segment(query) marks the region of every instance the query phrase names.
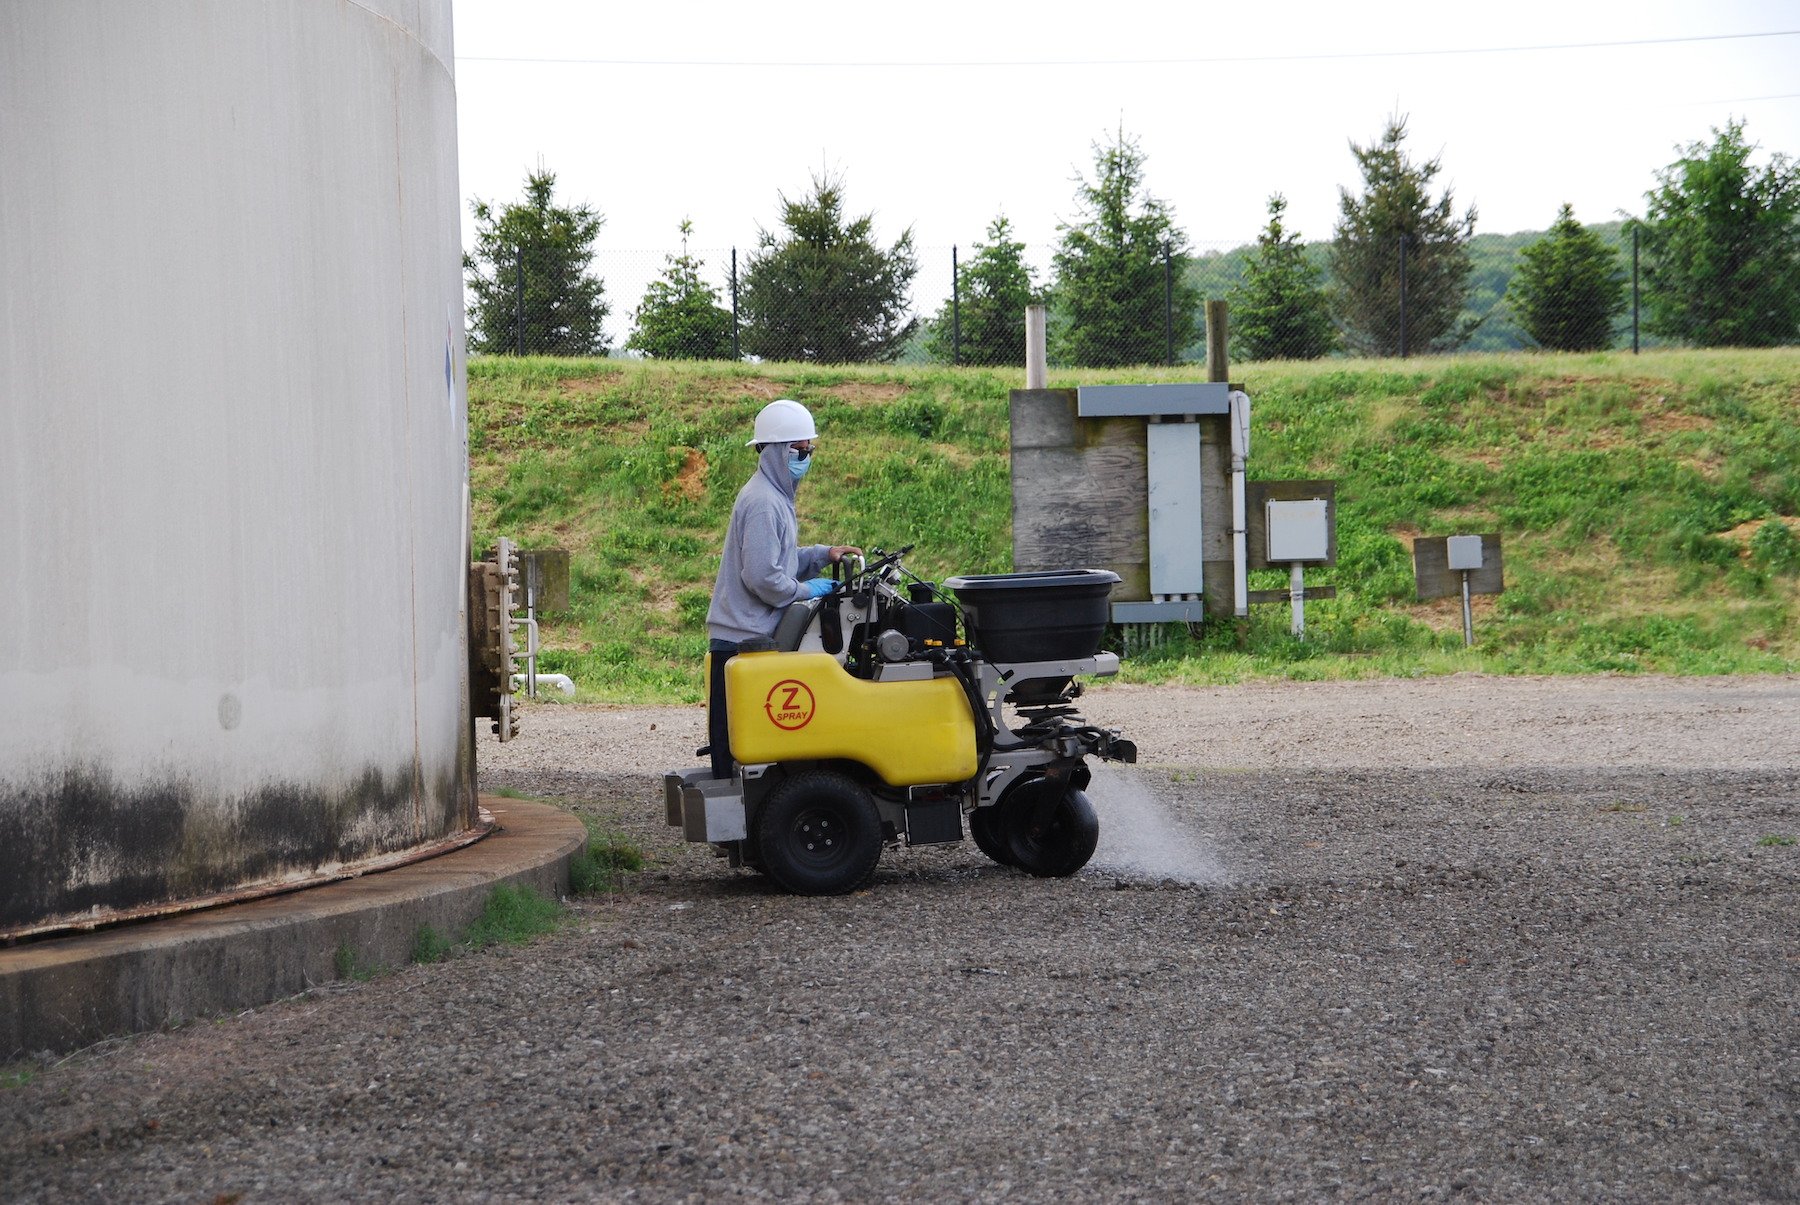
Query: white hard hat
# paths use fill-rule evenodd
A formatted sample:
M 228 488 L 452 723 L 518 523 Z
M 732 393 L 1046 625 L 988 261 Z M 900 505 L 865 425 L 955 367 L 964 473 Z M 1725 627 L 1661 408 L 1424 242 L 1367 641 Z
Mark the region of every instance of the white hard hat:
M 779 399 L 770 403 L 759 412 L 754 425 L 754 437 L 748 444 L 790 443 L 817 438 L 812 416 L 805 406 L 790 399 Z

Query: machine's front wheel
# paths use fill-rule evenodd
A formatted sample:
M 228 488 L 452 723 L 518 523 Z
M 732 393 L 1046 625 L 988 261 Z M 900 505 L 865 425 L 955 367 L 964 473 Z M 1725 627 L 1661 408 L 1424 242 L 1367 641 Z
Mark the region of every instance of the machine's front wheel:
M 975 808 L 969 815 L 969 832 L 981 852 L 999 865 L 1015 865 L 1000 820 L 1001 807 L 996 805 Z
M 756 844 L 765 872 L 786 890 L 803 895 L 849 894 L 868 882 L 880 857 L 883 842 L 879 814 L 869 793 L 850 777 L 832 771 L 815 771 L 799 774 L 778 787 L 764 803 L 757 820 Z
M 1096 849 L 1098 837 L 1098 818 L 1086 793 L 1072 786 L 1047 779 L 1040 779 L 1021 785 L 1009 794 L 998 821 L 1012 864 L 1038 877 L 1064 877 L 1074 874 L 1087 864 Z M 1054 802 L 1046 796 L 1055 793 Z

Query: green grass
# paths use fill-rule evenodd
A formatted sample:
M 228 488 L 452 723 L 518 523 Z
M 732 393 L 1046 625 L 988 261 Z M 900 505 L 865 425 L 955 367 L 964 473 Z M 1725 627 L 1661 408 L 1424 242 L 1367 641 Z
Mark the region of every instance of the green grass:
M 643 852 L 623 835 L 609 828 L 595 817 L 582 813 L 580 817 L 588 831 L 588 842 L 572 857 L 570 865 L 570 894 L 581 896 L 604 894 L 621 890 L 626 872 L 639 872 L 644 866 Z
M 434 964 L 445 960 L 453 953 L 454 945 L 450 940 L 428 924 L 422 924 L 416 932 L 410 958 L 413 963 L 422 964 Z
M 1454 673 L 1744 673 L 1800 670 L 1800 350 L 1509 355 L 1234 366 L 1254 397 L 1253 478 L 1329 477 L 1338 480 L 1338 565 L 1307 573 L 1308 585 L 1335 585 L 1337 599 L 1308 602 L 1306 642 L 1290 638 L 1286 605 L 1258 606 L 1248 624 L 1212 621 L 1196 638 L 1181 631 L 1128 663 L 1126 681 L 1200 683 Z M 698 701 L 709 590 L 731 501 L 754 465 L 744 442 L 756 411 L 773 396 L 800 397 L 820 420 L 820 454 L 800 498 L 802 539 L 888 547 L 917 544 L 911 564 L 928 576 L 1011 569 L 1007 396 L 1021 381 L 1017 370 L 488 358 L 470 363 L 470 430 L 476 547 L 503 533 L 525 545 L 570 549 L 572 612 L 546 619 L 541 670 L 570 674 L 584 702 Z M 1477 603 L 1474 649 L 1463 649 L 1458 600 L 1414 601 L 1409 542 L 1413 534 L 1501 533 L 1508 591 Z M 1196 379 L 1192 367 L 1058 373 L 1054 384 Z M 1278 573 L 1259 576 L 1252 588 L 1285 586 Z
M 561 928 L 568 911 L 563 905 L 527 887 L 503 885 L 494 886 L 484 903 L 483 912 L 463 933 L 460 942 L 454 942 L 427 923 L 416 929 L 409 960 L 418 964 L 437 964 L 464 952 L 476 952 L 495 945 L 520 945 Z M 338 979 L 365 982 L 384 973 L 388 969 L 370 961 L 347 940 L 339 943 L 334 952 L 334 966 Z
M 384 969 L 378 964 L 370 961 L 348 941 L 344 939 L 334 950 L 334 969 L 338 979 L 366 982 L 381 974 Z
M 421 925 L 415 933 L 410 959 L 415 964 L 436 964 L 447 960 L 462 952 L 475 952 L 497 944 L 518 945 L 525 944 L 537 937 L 557 931 L 564 922 L 568 911 L 562 904 L 543 896 L 531 888 L 499 885 L 490 892 L 480 916 L 463 934 L 460 943 L 454 942 L 429 924 Z
M 1784 847 L 1796 844 L 1796 837 L 1772 834 L 1761 837 L 1756 844 L 1761 847 Z
M 463 935 L 463 944 L 473 951 L 500 944 L 523 945 L 537 937 L 554 932 L 561 927 L 567 909 L 557 901 L 544 896 L 530 887 L 502 884 L 493 888 L 487 899 L 482 913 Z

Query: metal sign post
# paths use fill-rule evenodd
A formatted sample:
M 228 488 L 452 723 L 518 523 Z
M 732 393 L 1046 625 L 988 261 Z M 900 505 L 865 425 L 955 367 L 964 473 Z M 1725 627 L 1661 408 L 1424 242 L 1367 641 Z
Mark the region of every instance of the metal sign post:
M 1460 579 L 1465 641 L 1465 647 L 1473 647 L 1472 616 L 1470 597 L 1470 573 L 1483 567 L 1482 540 L 1481 536 L 1452 536 L 1446 540 L 1447 563 L 1450 569 L 1459 573 Z
M 1461 572 L 1461 589 L 1465 647 L 1472 647 L 1473 643 L 1472 622 L 1472 613 L 1469 580 L 1469 571 L 1465 570 Z

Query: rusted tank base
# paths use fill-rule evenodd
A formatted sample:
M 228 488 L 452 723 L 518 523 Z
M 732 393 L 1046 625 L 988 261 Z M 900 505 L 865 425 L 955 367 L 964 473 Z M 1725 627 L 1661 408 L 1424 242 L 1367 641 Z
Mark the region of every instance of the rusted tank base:
M 491 814 L 483 807 L 478 823 L 472 828 L 430 844 L 320 871 L 292 880 L 247 887 L 239 891 L 129 909 L 94 912 L 79 919 L 61 918 L 46 924 L 0 930 L 0 945 L 11 945 L 26 939 L 38 939 L 66 932 L 87 931 L 246 902 L 388 870 L 452 852 L 487 837 L 495 824 Z
M 492 888 L 503 883 L 529 886 L 554 897 L 567 893 L 569 860 L 588 837 L 578 816 L 548 805 L 484 796 L 480 801 L 496 822 L 488 837 L 437 857 L 304 890 L 91 932 L 60 935 L 0 950 L 0 1062 L 38 1051 L 67 1051 L 108 1037 L 150 1030 L 269 1003 L 339 978 L 340 949 L 352 952 L 357 968 L 398 967 L 408 963 L 421 925 L 454 940 L 479 915 Z

